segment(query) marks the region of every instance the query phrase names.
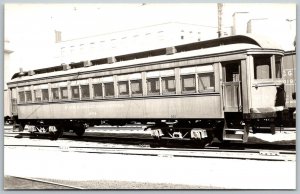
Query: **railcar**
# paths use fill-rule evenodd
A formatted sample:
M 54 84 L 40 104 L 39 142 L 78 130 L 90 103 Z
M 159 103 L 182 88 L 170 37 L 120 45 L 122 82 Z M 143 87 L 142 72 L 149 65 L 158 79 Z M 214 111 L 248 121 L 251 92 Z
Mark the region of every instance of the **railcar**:
M 261 125 L 268 125 L 271 133 L 275 134 L 275 123 L 278 113 L 283 111 L 285 105 L 284 88 L 282 77 L 282 58 L 284 51 L 272 41 L 251 35 L 239 35 L 164 48 L 134 53 L 121 53 L 114 56 L 87 61 L 16 73 L 8 84 L 12 104 L 11 109 L 14 120 L 14 127 L 21 129 L 27 124 L 30 131 L 49 132 L 55 138 L 60 137 L 64 131 L 72 131 L 81 136 L 85 131 L 86 126 L 106 124 L 117 125 L 123 125 L 134 122 L 147 123 L 153 123 L 146 128 L 151 130 L 151 135 L 157 140 L 167 138 L 192 140 L 196 142 L 205 143 L 209 142 L 215 137 L 223 141 L 236 141 L 247 142 L 249 129 L 255 130 Z
M 11 101 L 9 95 L 9 93 L 7 89 L 4 90 L 3 100 L 4 116 L 4 123 L 6 124 L 10 124 L 12 122 L 11 117 L 12 119 L 11 114 L 10 107 L 11 107 L 10 103 Z
M 296 125 L 296 121 L 293 115 L 295 113 L 296 109 L 296 52 L 297 51 L 293 50 L 291 51 L 287 51 L 285 52 L 282 60 L 283 66 L 283 71 L 282 75 L 283 77 L 283 81 L 285 85 L 286 97 L 286 108 L 283 113 L 283 123 L 281 123 L 285 126 L 295 127 Z

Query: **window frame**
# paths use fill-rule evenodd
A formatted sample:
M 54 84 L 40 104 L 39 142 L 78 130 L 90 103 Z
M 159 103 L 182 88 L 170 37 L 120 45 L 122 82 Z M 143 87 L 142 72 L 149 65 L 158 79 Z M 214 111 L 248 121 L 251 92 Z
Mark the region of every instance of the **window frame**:
M 86 99 L 84 100 L 89 99 L 90 99 L 90 91 L 89 84 L 82 84 L 82 86 L 81 84 L 79 88 L 80 90 L 80 95 L 81 99 Z M 83 87 L 87 87 L 88 91 L 87 89 L 88 93 L 88 96 L 83 96 L 83 92 L 82 88 L 85 88 Z
M 70 85 L 71 95 L 71 99 L 74 100 L 80 100 L 80 89 L 79 85 L 72 85 L 71 87 Z M 74 97 L 74 95 L 73 88 L 77 88 L 78 90 L 78 97 Z
M 125 81 L 121 80 L 123 81 L 119 81 L 117 82 L 118 90 L 118 96 L 121 97 L 129 97 L 130 95 L 130 90 L 129 81 Z M 126 88 L 127 92 L 123 94 L 123 92 L 121 95 L 120 90 L 120 86 L 121 84 L 125 84 L 126 86 Z
M 211 92 L 215 92 L 215 73 L 213 72 L 203 72 L 201 73 L 197 73 L 197 79 L 198 85 L 198 89 L 197 89 L 199 93 Z M 200 90 L 200 79 L 201 75 L 211 75 L 210 80 L 211 78 L 210 83 L 211 84 L 212 82 L 213 86 L 213 89 L 208 89 Z M 210 86 L 211 88 L 211 85 Z
M 115 97 L 115 93 L 114 82 L 113 81 L 111 82 L 103 82 L 103 86 L 104 90 L 103 88 L 104 94 L 104 98 L 114 98 Z M 114 93 L 111 95 L 107 95 L 106 86 L 107 85 L 110 84 L 112 85 L 112 90 L 110 90 Z
M 59 88 L 60 95 L 60 99 L 63 100 L 68 100 L 69 99 L 69 95 L 68 88 L 67 86 L 64 86 Z M 66 99 L 65 97 L 64 99 L 63 92 L 63 91 L 61 90 L 66 89 L 67 93 Z
M 147 96 L 151 96 L 160 95 L 161 91 L 161 78 L 159 77 L 147 77 L 146 80 L 146 86 L 147 92 Z M 154 92 L 149 92 L 149 89 L 148 84 L 149 80 L 154 80 L 154 79 L 158 80 L 158 86 L 159 86 L 158 90 L 157 90 Z
M 161 85 L 162 95 L 176 94 L 176 76 L 174 75 L 172 76 L 162 76 L 161 79 Z M 174 80 L 174 91 L 168 91 L 164 89 L 167 89 L 163 86 L 166 86 L 166 82 L 164 82 L 168 80 Z M 170 78 L 174 78 L 175 79 L 170 79 Z
M 93 92 L 93 99 L 103 99 L 104 97 L 103 86 L 104 88 L 103 83 L 94 83 L 92 84 Z M 101 93 L 101 96 L 96 96 L 95 93 L 96 95 L 95 89 L 95 85 L 100 85 L 101 91 L 100 89 Z
M 184 94 L 190 94 L 197 93 L 197 75 L 196 73 L 192 73 L 190 74 L 181 74 L 180 77 L 181 93 Z M 188 77 L 188 76 L 192 78 L 193 76 L 195 85 L 193 90 L 187 90 L 189 91 L 184 90 L 184 84 L 183 77 Z
M 133 79 L 128 82 L 130 82 L 129 84 L 130 92 L 131 96 L 135 97 L 138 96 L 143 96 L 143 80 L 141 79 Z M 141 84 L 140 85 L 139 90 L 140 88 L 139 93 L 133 93 L 132 88 L 133 88 L 132 85 L 133 82 L 137 82 Z
M 59 87 L 52 87 L 51 90 L 52 101 L 59 101 L 60 99 L 59 91 Z M 57 94 L 58 94 L 57 98 L 58 99 L 54 98 L 54 94 L 53 91 L 56 90 L 57 90 Z
M 273 73 L 272 62 L 272 56 L 274 55 L 268 54 L 254 54 L 253 56 L 252 54 L 253 60 L 253 79 L 256 80 L 272 80 L 273 78 L 272 71 Z M 265 65 L 263 64 L 256 65 L 255 60 L 256 56 L 258 58 L 266 58 L 264 59 L 268 58 L 269 60 L 269 64 L 265 64 L 269 66 L 269 78 L 262 77 L 264 78 L 258 78 L 257 75 L 258 72 L 257 67 L 263 65 Z

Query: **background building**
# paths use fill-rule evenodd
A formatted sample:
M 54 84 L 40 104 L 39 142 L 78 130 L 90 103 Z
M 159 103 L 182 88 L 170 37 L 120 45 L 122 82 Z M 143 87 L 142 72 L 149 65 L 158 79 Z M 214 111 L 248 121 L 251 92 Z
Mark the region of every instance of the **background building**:
M 143 27 L 133 29 L 87 37 L 69 40 L 63 40 L 57 43 L 57 57 L 62 65 L 64 63 L 68 64 L 88 60 L 126 54 L 136 52 L 140 52 L 155 49 L 194 42 L 217 38 L 217 29 L 212 27 L 172 22 L 171 23 L 167 23 Z

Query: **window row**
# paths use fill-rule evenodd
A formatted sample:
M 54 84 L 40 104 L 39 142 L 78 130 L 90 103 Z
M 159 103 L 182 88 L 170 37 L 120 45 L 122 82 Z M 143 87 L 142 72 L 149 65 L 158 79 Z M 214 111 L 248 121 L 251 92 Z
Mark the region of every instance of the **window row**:
M 176 84 L 176 79 L 175 75 L 166 75 L 162 76 L 163 73 L 159 72 L 150 72 L 144 83 L 141 77 L 137 79 L 136 75 L 135 79 L 121 80 L 114 83 L 113 79 L 105 79 L 111 81 L 105 82 L 100 82 L 99 80 L 89 83 L 85 80 L 84 84 L 79 82 L 78 85 L 66 85 L 60 86 L 54 83 L 49 90 L 49 88 L 33 88 L 32 90 L 28 87 L 19 90 L 19 103 L 30 102 L 44 102 L 48 101 L 69 100 L 99 99 L 103 98 L 124 97 L 128 97 L 162 95 L 166 95 L 180 93 L 214 92 L 215 85 L 214 72 L 209 72 L 199 73 L 197 72 L 193 73 L 188 72 L 178 78 L 178 84 Z

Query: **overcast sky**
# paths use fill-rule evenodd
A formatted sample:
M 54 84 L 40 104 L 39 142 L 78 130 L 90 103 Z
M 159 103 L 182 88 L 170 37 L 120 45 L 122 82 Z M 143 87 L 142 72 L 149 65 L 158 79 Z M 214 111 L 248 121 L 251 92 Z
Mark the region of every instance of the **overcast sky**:
M 148 3 L 146 4 L 5 4 L 5 10 L 4 25 L 5 39 L 10 41 L 15 52 L 11 56 L 11 63 L 9 67 L 5 66 L 5 71 L 9 76 L 18 71 L 21 66 L 25 70 L 54 66 L 59 64 L 53 64 L 54 50 L 54 30 L 62 31 L 63 39 L 70 39 L 123 30 L 168 22 L 179 22 L 217 27 L 217 3 L 209 4 L 199 3 L 181 4 L 177 3 L 171 4 L 154 4 Z M 296 18 L 296 8 L 295 4 L 230 4 L 225 3 L 223 9 L 223 23 L 224 27 L 228 27 L 232 26 L 232 14 L 235 12 L 249 12 L 252 18 L 269 18 L 284 23 L 286 27 L 290 24 L 287 19 L 292 20 Z M 291 34 L 283 34 L 283 36 L 296 36 Z

